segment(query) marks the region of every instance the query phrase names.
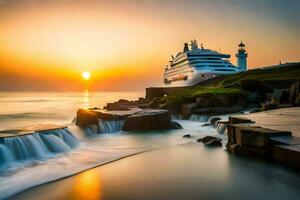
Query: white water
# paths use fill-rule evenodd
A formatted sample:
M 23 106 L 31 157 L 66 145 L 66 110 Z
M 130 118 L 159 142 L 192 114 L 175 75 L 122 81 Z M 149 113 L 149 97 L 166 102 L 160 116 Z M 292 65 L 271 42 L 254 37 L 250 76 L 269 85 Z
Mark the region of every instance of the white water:
M 136 133 L 128 133 L 120 131 L 115 133 L 101 134 L 87 133 L 86 130 L 82 130 L 75 126 L 71 126 L 70 129 L 79 140 L 79 146 L 71 150 L 72 146 L 77 144 L 76 139 L 65 130 L 61 131 L 54 131 L 50 134 L 43 133 L 27 136 L 21 139 L 22 143 L 16 138 L 10 139 L 8 143 L 0 146 L 1 155 L 5 155 L 4 159 L 11 163 L 16 161 L 7 150 L 7 146 L 18 144 L 18 148 L 22 149 L 25 153 L 23 154 L 17 151 L 13 154 L 18 157 L 19 163 L 5 167 L 10 167 L 6 174 L 0 175 L 0 199 L 5 198 L 28 188 L 74 174 L 93 167 L 124 157 L 141 152 L 163 147 L 195 141 L 198 138 L 207 135 L 217 135 L 217 132 L 211 127 L 201 127 L 202 123 L 182 120 L 177 121 L 185 128 L 181 130 L 174 130 L 158 132 Z M 109 131 L 115 130 L 119 130 L 119 122 L 106 122 Z M 185 134 L 191 134 L 194 138 L 181 138 Z M 29 150 L 25 150 L 29 144 L 35 146 Z M 32 162 L 21 162 L 29 158 Z
M 98 121 L 100 132 L 101 133 L 112 133 L 116 132 L 121 131 L 124 124 L 124 120 L 112 120 L 106 121 L 108 120 L 103 120 L 99 119 Z
M 216 129 L 219 134 L 226 134 L 227 132 L 227 125 L 223 123 L 218 123 L 217 121 L 217 124 Z
M 192 114 L 189 119 L 189 120 L 203 122 L 209 122 L 211 118 L 211 116 L 206 115 L 202 115 Z
M 18 136 L 3 138 L 0 144 L 0 173 L 4 174 L 8 172 L 11 173 L 22 165 L 27 165 L 39 160 L 44 160 L 53 157 L 56 153 L 60 153 L 68 151 L 76 147 L 79 143 L 76 138 L 71 134 L 67 128 L 63 129 L 43 132 L 41 133 L 36 133 L 28 135 Z M 14 167 L 17 166 L 17 168 Z

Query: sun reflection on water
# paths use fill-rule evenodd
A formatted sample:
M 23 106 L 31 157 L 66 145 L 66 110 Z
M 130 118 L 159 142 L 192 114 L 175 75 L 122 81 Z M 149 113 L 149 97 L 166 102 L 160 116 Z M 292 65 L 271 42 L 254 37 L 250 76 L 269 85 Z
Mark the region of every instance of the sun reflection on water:
M 93 171 L 95 170 L 89 170 L 78 175 L 75 180 L 74 185 L 74 195 L 76 195 L 76 199 L 84 199 L 95 200 L 99 200 L 103 199 L 102 186 L 101 182 L 100 173 L 98 172 L 94 173 Z
M 83 99 L 83 107 L 86 108 L 90 107 L 90 95 L 89 90 L 85 89 L 87 90 L 84 90 Z

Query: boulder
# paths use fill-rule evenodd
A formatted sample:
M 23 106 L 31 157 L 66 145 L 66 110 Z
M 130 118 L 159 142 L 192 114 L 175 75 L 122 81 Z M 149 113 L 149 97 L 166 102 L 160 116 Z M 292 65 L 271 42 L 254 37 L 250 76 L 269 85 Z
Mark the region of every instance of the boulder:
M 107 106 L 105 106 L 105 110 L 106 109 L 109 111 L 127 111 L 131 109 L 132 107 L 136 107 L 138 106 L 138 102 L 134 101 L 124 100 L 126 99 L 121 99 L 117 102 L 111 103 L 107 103 Z
M 108 111 L 112 111 L 116 110 L 119 111 L 130 110 L 130 109 L 123 105 L 118 103 L 107 103 L 107 106 L 105 107 Z
M 80 126 L 81 127 L 85 127 L 91 125 L 97 125 L 98 127 L 98 117 L 96 113 L 91 110 L 79 109 L 77 112 L 76 125 Z
M 124 131 L 147 131 L 151 130 L 168 129 L 178 129 L 180 125 L 177 123 L 172 122 L 171 119 L 169 112 L 167 110 L 151 109 L 146 109 L 129 116 L 125 121 L 123 128 Z
M 204 108 L 211 107 L 211 102 L 209 98 L 196 98 L 196 102 L 199 108 Z
M 172 129 L 182 129 L 182 127 L 179 123 L 172 121 L 171 120 L 171 125 Z
M 185 104 L 181 105 L 181 113 L 183 117 L 184 118 L 188 118 L 193 112 L 193 111 L 197 106 L 197 104 L 195 103 L 188 103 L 190 104 Z
M 191 138 L 191 135 L 190 134 L 186 134 L 181 137 L 185 138 Z
M 107 121 L 116 120 L 124 120 L 129 116 L 134 114 L 139 111 L 141 110 L 139 109 L 134 109 L 127 111 L 111 111 L 105 112 L 107 111 L 99 110 L 98 108 L 96 109 L 80 109 L 77 111 L 76 124 L 77 125 L 81 127 L 86 127 L 92 125 L 96 125 L 97 127 L 99 126 L 98 121 L 100 119 Z
M 212 140 L 217 140 L 222 141 L 222 139 L 212 136 L 206 136 L 202 138 L 201 137 L 201 142 L 206 143 Z
M 236 144 L 243 147 L 244 146 L 249 146 L 261 148 L 268 148 L 270 144 L 270 138 L 272 137 L 285 136 L 290 136 L 292 132 L 286 131 L 282 131 L 265 128 L 257 126 L 255 126 L 244 124 L 229 124 L 228 127 L 228 144 Z
M 214 139 L 209 141 L 203 144 L 206 146 L 211 147 L 222 147 L 222 145 L 221 141 L 217 139 Z
M 222 147 L 222 142 L 221 144 L 222 139 L 212 136 L 206 136 L 202 138 L 200 138 L 196 141 L 198 142 L 202 142 L 205 146 L 212 147 Z
M 210 123 L 215 129 L 217 126 L 217 122 L 222 119 L 218 117 L 213 117 L 212 119 L 211 117 Z

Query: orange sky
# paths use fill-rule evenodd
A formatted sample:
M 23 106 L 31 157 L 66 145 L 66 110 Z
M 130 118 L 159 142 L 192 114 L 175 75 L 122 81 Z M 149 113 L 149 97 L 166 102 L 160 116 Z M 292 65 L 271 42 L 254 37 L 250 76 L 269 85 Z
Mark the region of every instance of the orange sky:
M 266 4 L 264 0 L 250 3 L 244 3 L 240 0 L 208 1 L 200 0 L 174 1 L 168 0 L 162 1 L 148 0 L 136 1 L 132 0 L 92 1 L 46 0 L 42 1 L 32 0 L 14 1 L 0 0 L 0 90 L 81 90 L 84 84 L 81 78 L 82 71 L 90 71 L 92 76 L 89 85 L 94 90 L 142 90 L 148 86 L 161 84 L 163 70 L 171 55 L 182 49 L 183 43 L 195 38 L 206 47 L 228 53 L 232 55 L 231 61 L 235 64 L 234 54 L 240 41 L 244 41 L 249 54 L 248 62 L 251 68 L 260 66 L 276 64 L 280 61 L 284 62 L 299 61 L 300 50 L 299 46 L 300 42 L 299 14 L 296 10 L 300 4 L 296 3 L 288 5 L 279 0 L 273 4 Z

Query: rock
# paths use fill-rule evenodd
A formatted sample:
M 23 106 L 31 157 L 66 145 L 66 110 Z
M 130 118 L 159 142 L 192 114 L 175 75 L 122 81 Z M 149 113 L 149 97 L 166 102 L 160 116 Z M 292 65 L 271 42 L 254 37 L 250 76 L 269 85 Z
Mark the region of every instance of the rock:
M 105 108 L 109 111 L 119 111 L 130 110 L 130 109 L 123 105 L 118 103 L 107 103 L 107 106 Z
M 211 112 L 211 108 L 210 107 L 208 108 L 198 108 L 194 109 L 193 113 L 196 114 L 201 115 L 206 114 L 210 114 Z
M 212 147 L 222 147 L 222 145 L 221 141 L 217 139 L 212 139 L 214 140 L 211 140 L 207 142 L 204 143 L 205 146 Z
M 234 117 L 230 116 L 229 119 L 229 124 L 235 124 L 250 123 L 255 123 L 255 122 L 247 118 L 243 117 Z
M 125 99 L 121 99 L 117 102 L 111 103 L 107 103 L 107 106 L 104 107 L 109 111 L 127 111 L 134 107 L 137 107 L 138 106 L 138 102 L 126 100 Z
M 299 145 L 288 145 L 276 144 L 278 145 L 274 145 L 272 149 L 272 158 L 276 161 L 295 168 L 298 169 L 300 168 L 300 149 Z
M 209 123 L 205 123 L 201 125 L 202 127 L 211 126 L 211 124 Z
M 186 134 L 181 137 L 185 138 L 191 138 L 191 135 L 190 134 Z
M 205 115 L 210 114 L 210 115 L 213 114 L 217 115 L 218 114 L 223 114 L 234 113 L 242 111 L 245 108 L 242 106 L 235 106 L 223 107 L 215 106 L 217 107 L 201 108 L 197 108 L 193 109 L 193 114 Z
M 246 147 L 250 146 L 254 148 L 269 148 L 270 144 L 270 138 L 272 137 L 285 136 L 290 136 L 292 132 L 286 131 L 281 131 L 264 128 L 257 126 L 250 125 L 244 124 L 229 124 L 228 127 L 227 131 L 228 137 L 228 145 L 235 144 L 240 145 L 238 146 Z
M 179 125 L 178 123 L 171 122 L 171 118 L 169 112 L 166 110 L 151 109 L 147 109 L 136 113 L 128 117 L 125 121 L 123 128 L 124 131 L 147 131 L 151 130 L 168 129 L 176 129 L 180 126 Z
M 211 103 L 210 99 L 206 98 L 196 98 L 196 102 L 199 108 L 206 108 L 211 107 Z
M 96 113 L 91 110 L 79 109 L 77 112 L 76 125 L 80 126 L 81 127 L 85 127 L 91 125 L 97 125 L 98 127 L 98 117 Z
M 215 129 L 217 126 L 217 122 L 222 119 L 218 117 L 213 117 L 212 119 L 211 117 L 210 123 Z
M 187 118 L 193 113 L 193 109 L 195 109 L 197 105 L 196 103 L 188 103 L 190 104 L 185 104 L 181 105 L 181 113 L 183 117 L 183 118 Z
M 261 104 L 261 111 L 265 111 L 269 110 L 276 109 L 278 108 L 278 104 L 277 103 L 275 104 L 270 101 L 271 102 L 266 102 Z
M 268 155 L 267 150 L 266 152 L 264 148 L 260 148 L 246 145 L 242 146 L 235 144 L 228 144 L 227 143 L 226 148 L 228 152 L 240 155 L 259 157 L 267 157 Z
M 212 136 L 205 136 L 205 137 L 197 139 L 197 142 L 202 142 L 205 146 L 212 147 L 222 147 L 222 142 L 221 144 L 222 139 Z
M 222 141 L 222 139 L 212 136 L 206 136 L 204 137 L 200 140 L 204 143 L 206 143 L 212 140 L 217 140 Z
M 130 103 L 130 101 L 125 99 L 119 99 L 118 103 Z
M 183 128 L 179 123 L 172 121 L 171 122 L 171 129 L 182 129 Z
M 288 90 L 286 89 L 274 89 L 273 92 L 271 101 L 273 105 L 274 104 L 288 103 Z

